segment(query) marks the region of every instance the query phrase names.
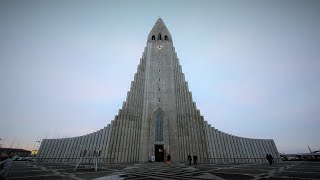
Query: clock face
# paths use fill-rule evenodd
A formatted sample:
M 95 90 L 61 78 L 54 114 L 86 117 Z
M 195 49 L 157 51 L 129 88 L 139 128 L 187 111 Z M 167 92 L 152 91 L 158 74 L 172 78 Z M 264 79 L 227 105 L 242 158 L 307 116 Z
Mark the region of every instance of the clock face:
M 162 49 L 164 47 L 162 45 L 158 45 L 157 47 L 158 49 Z

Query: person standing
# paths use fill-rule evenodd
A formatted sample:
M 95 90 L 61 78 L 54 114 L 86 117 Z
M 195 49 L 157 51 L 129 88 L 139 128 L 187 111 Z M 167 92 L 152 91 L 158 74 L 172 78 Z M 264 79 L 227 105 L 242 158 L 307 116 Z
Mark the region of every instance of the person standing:
M 189 165 L 191 165 L 192 159 L 191 155 L 189 153 L 188 157 Z
M 171 155 L 169 153 L 167 156 L 167 164 L 171 165 L 169 164 L 171 164 Z
M 171 164 L 171 158 L 170 154 L 168 154 L 167 159 L 167 164 Z
M 194 165 L 198 164 L 197 163 L 197 157 L 198 156 L 194 155 L 193 156 Z

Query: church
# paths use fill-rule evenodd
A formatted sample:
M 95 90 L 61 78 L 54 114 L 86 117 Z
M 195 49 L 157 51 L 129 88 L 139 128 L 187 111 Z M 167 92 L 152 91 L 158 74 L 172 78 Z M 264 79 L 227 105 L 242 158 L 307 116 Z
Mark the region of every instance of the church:
M 111 122 L 105 127 L 95 132 L 78 137 L 55 139 L 43 139 L 37 155 L 38 160 L 47 162 L 66 163 L 75 163 L 80 157 L 98 157 L 98 163 L 114 163 L 160 161 L 164 161 L 166 156 L 170 153 L 172 161 L 186 163 L 188 155 L 197 155 L 199 163 L 257 162 L 265 162 L 266 153 L 270 154 L 276 159 L 280 158 L 276 145 L 272 139 L 257 139 L 241 137 L 223 132 L 215 128 L 206 121 L 204 119 L 192 98 L 192 94 L 189 89 L 173 44 L 173 39 L 162 19 L 159 17 L 147 38 L 147 43 L 141 58 L 129 91 L 127 93 L 127 97 L 118 113 Z

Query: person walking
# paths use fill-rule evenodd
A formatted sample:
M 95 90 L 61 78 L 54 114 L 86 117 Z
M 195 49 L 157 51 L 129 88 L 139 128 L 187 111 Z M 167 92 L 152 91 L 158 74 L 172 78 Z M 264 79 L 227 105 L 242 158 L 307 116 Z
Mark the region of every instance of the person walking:
M 272 165 L 272 156 L 271 155 L 267 153 L 266 155 L 266 159 L 267 159 L 270 165 Z
M 167 164 L 169 164 L 170 166 L 171 162 L 171 155 L 169 153 L 167 156 L 167 162 L 166 160 Z
M 191 155 L 189 153 L 188 157 L 189 165 L 191 165 L 192 159 Z

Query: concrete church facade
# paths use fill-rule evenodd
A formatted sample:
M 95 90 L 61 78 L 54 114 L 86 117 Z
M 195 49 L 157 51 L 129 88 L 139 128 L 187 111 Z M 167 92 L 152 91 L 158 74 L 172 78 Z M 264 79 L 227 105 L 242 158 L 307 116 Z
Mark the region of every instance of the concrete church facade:
M 98 161 L 106 163 L 113 162 L 121 163 L 124 162 L 139 162 L 148 161 L 154 157 L 155 161 L 163 161 L 168 153 L 172 156 L 172 161 L 187 162 L 187 154 L 198 155 L 198 162 L 263 162 L 265 157 L 266 153 L 270 153 L 275 158 L 280 158 L 273 139 L 255 139 L 239 137 L 222 132 L 208 124 L 201 115 L 193 99 L 173 45 L 172 38 L 167 28 L 160 17 L 149 34 L 146 46 L 139 64 L 126 99 L 118 113 L 112 121 L 104 128 L 92 133 L 78 137 L 57 139 L 43 139 L 37 155 L 38 159 L 52 162 L 75 163 L 77 159 L 84 150 L 91 152 L 86 157 L 92 156 L 97 153 L 99 157 Z

